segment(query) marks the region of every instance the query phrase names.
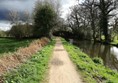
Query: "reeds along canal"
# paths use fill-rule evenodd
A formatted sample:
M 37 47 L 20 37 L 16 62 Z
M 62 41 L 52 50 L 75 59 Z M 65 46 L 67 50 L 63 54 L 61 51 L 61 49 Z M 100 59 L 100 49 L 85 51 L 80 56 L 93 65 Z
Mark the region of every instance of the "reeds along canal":
M 69 42 L 79 47 L 81 50 L 82 51 L 89 55 L 91 58 L 98 57 L 102 59 L 103 59 L 104 65 L 112 69 L 113 70 L 117 70 L 118 72 L 118 48 L 114 46 L 109 45 L 105 45 L 98 43 L 96 43 L 89 41 L 82 40 L 84 41 L 77 40 L 79 41 L 70 39 L 69 41 L 71 41 Z

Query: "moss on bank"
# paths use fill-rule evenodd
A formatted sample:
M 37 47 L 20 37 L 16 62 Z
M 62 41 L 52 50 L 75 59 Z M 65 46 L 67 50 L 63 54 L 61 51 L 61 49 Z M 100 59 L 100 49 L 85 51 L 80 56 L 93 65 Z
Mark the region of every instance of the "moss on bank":
M 29 60 L 25 63 L 20 66 L 19 68 L 15 69 L 4 75 L 4 83 L 41 83 L 45 77 L 45 73 L 48 68 L 48 63 L 50 59 L 53 49 L 55 41 L 51 41 L 53 42 L 49 42 L 51 43 L 45 47 L 39 52 L 36 54 Z
M 103 61 L 102 60 L 98 58 L 94 58 L 93 60 L 86 54 L 82 52 L 79 48 L 70 44 L 63 39 L 62 39 L 64 46 L 69 54 L 71 59 L 72 59 L 72 60 L 76 65 L 78 69 L 82 75 L 83 76 L 83 80 L 87 83 L 117 83 L 118 81 L 118 72 L 116 71 L 114 71 L 108 68 L 103 65 Z

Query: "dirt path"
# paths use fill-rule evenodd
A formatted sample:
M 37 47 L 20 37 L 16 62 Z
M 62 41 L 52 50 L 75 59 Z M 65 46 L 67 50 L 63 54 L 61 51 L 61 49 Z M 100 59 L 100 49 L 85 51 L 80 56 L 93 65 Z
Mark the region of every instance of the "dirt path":
M 82 83 L 82 81 L 77 71 L 76 70 L 76 69 L 74 65 L 70 59 L 69 58 L 68 54 L 64 48 L 59 38 L 56 40 L 57 42 L 55 46 L 52 59 L 50 64 L 49 77 L 49 83 Z

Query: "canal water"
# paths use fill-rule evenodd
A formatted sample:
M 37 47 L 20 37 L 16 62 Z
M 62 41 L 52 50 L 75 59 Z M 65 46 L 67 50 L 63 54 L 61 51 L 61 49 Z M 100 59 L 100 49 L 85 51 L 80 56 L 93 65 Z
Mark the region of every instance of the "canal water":
M 97 57 L 101 57 L 99 58 L 103 59 L 104 65 L 114 70 L 117 70 L 118 72 L 118 48 L 114 46 L 109 45 L 105 45 L 98 43 L 96 43 L 88 41 L 74 41 L 74 43 L 73 42 L 71 39 L 71 43 L 72 43 L 76 45 L 84 52 L 87 54 L 92 58 Z

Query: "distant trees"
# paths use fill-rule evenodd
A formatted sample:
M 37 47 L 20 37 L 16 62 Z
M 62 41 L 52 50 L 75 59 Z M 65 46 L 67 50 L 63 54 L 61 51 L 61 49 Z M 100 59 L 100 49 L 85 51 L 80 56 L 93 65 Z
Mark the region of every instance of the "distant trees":
M 73 32 L 78 38 L 83 39 L 91 39 L 92 35 L 91 23 L 92 23 L 90 19 L 91 15 L 90 17 L 90 13 L 88 9 L 89 8 L 87 8 L 83 5 L 77 5 L 73 7 L 72 7 L 71 11 L 72 9 L 72 11 L 70 15 L 69 15 L 67 20 L 69 24 L 69 28 L 70 26 Z
M 19 12 L 15 11 L 10 11 L 9 15 L 9 19 L 13 25 L 10 31 L 9 30 L 9 35 L 12 37 L 18 38 L 31 37 L 40 37 L 44 36 L 50 38 L 52 37 L 52 34 L 56 27 L 57 28 L 59 27 L 63 25 L 61 25 L 60 14 L 61 16 L 60 9 L 60 2 L 57 0 L 51 1 L 53 0 L 47 0 L 41 1 L 43 0 L 38 0 L 36 3 L 33 14 L 33 18 L 34 16 L 32 23 L 31 21 L 31 17 L 28 11 L 26 11 L 22 12 L 22 18 Z
M 21 38 L 21 32 L 22 32 L 20 27 L 19 24 L 20 26 L 19 20 L 20 22 L 19 13 L 17 11 L 11 10 L 9 13 L 9 19 L 12 25 L 13 25 L 10 31 L 9 30 L 9 35 L 16 38 Z
M 6 31 L 0 30 L 0 37 L 6 37 L 7 36 Z
M 86 8 L 86 12 L 84 13 L 88 12 L 87 15 L 88 13 L 88 18 L 87 18 L 90 23 L 90 26 L 92 30 L 91 33 L 92 31 L 92 37 L 94 41 L 96 41 L 97 33 L 96 34 L 98 21 L 99 14 L 98 16 L 99 11 L 97 7 L 95 5 L 95 1 L 97 0 L 85 0 L 84 4 L 83 2 L 82 5 L 84 8 L 85 10 Z
M 111 26 L 114 27 L 110 30 L 112 30 L 112 35 L 111 33 L 112 37 L 111 35 L 111 40 L 115 39 L 116 36 L 118 40 L 118 17 L 115 17 L 114 20 L 115 21 L 111 23 Z
M 12 25 L 13 25 L 10 31 L 8 32 L 11 37 L 14 37 L 18 39 L 21 38 L 19 39 L 26 37 L 30 37 L 33 35 L 32 32 L 33 34 L 32 30 L 33 32 L 33 27 L 30 23 L 30 17 L 29 12 L 25 12 L 27 11 L 23 12 L 23 17 L 21 20 L 19 13 L 16 11 L 10 11 L 9 15 L 9 19 Z
M 81 10 L 78 6 L 74 6 L 71 10 L 71 14 L 67 16 L 69 17 L 67 19 L 68 25 L 72 30 L 75 35 L 80 37 L 81 36 L 83 35 L 84 37 L 84 34 L 82 30 L 81 31 L 82 27 L 82 26 L 86 26 L 84 25 L 79 25 L 83 23 L 81 23 L 83 20 L 81 15 L 84 14 L 83 12 L 85 11 L 81 11 Z M 81 16 L 81 19 L 80 17 Z M 85 22 L 85 19 L 84 20 Z M 84 29 L 84 28 L 83 27 L 83 29 Z
M 117 0 L 99 0 L 98 7 L 100 11 L 100 27 L 103 31 L 103 33 L 105 37 L 105 41 L 108 42 L 110 41 L 108 30 L 108 26 L 109 20 L 110 17 L 114 15 L 110 13 L 115 10 L 117 5 Z
M 29 37 L 32 37 L 33 35 L 32 30 L 33 32 L 33 26 L 31 25 L 23 24 L 19 24 L 21 25 L 16 26 L 18 25 L 13 25 L 10 31 L 9 30 L 9 35 L 12 37 L 14 37 L 18 39 Z
M 101 36 L 104 35 L 105 39 L 104 41 L 106 42 L 110 42 L 111 38 L 110 37 L 110 25 L 109 25 L 112 18 L 117 15 L 113 12 L 117 10 L 117 3 L 118 1 L 116 0 L 86 0 L 80 4 L 79 3 L 73 7 L 71 9 L 71 13 L 68 17 L 67 21 L 69 26 L 73 31 L 75 33 L 81 36 L 82 37 L 92 39 L 95 41 L 97 40 L 101 40 Z M 113 26 L 112 28 L 114 28 Z
M 19 19 L 20 21 L 19 14 L 17 11 L 13 10 L 12 9 L 9 13 L 9 17 L 8 15 L 9 19 L 9 20 L 11 23 L 12 24 L 18 25 Z

